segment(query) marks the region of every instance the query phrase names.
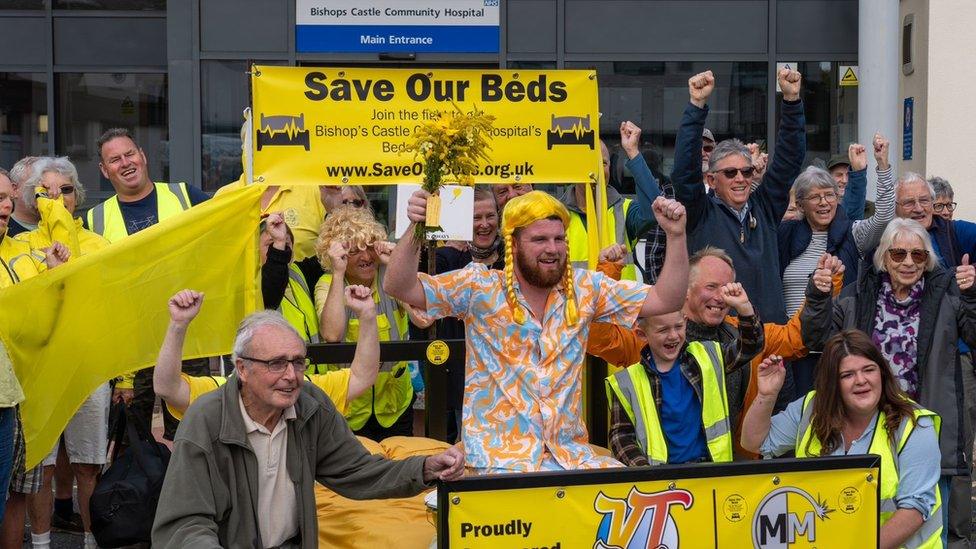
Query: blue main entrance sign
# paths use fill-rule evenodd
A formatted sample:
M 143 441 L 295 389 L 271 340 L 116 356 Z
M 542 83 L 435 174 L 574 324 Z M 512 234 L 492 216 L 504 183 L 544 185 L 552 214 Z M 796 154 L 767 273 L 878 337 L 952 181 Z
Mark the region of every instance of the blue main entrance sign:
M 499 0 L 296 0 L 296 52 L 354 53 L 361 52 L 384 52 L 494 53 L 499 52 Z

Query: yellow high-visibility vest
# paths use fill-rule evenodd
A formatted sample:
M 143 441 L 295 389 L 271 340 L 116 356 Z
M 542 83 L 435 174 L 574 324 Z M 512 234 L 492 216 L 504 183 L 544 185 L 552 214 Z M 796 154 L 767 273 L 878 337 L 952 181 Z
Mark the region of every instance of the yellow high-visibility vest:
M 408 408 L 413 397 L 413 388 L 406 362 L 382 362 L 375 384 L 368 391 L 349 403 L 345 416 L 352 430 L 359 430 L 365 425 L 371 415 L 376 417 L 377 422 L 384 428 L 392 426 Z M 382 271 L 377 277 L 373 292 L 374 299 L 377 304 L 377 318 L 379 341 L 401 341 L 408 339 L 408 317 L 397 305 L 395 301 L 383 292 L 381 284 L 383 276 Z M 347 322 L 345 342 L 354 342 L 358 340 L 359 328 L 359 320 L 351 316 Z M 332 273 L 326 273 L 321 277 L 331 285 L 332 281 Z
M 908 419 L 903 419 L 894 437 L 895 447 L 890 444 L 883 411 L 879 413 L 870 447 L 867 453 L 881 456 L 880 495 L 880 526 L 889 520 L 896 510 L 895 498 L 899 482 L 899 468 L 898 457 L 900 453 L 915 427 L 916 423 Z M 941 536 L 943 527 L 941 505 L 941 495 L 938 485 L 935 486 L 936 502 L 929 517 L 917 531 L 902 546 L 909 549 L 936 549 L 942 547 Z M 795 453 L 797 458 L 820 457 L 821 443 L 814 435 L 811 424 L 815 391 L 810 391 L 804 399 L 802 415 L 798 427 Z M 936 413 L 923 408 L 916 403 L 912 402 L 915 421 L 922 417 L 931 417 L 938 435 L 941 427 L 941 419 Z
M 293 263 L 288 264 L 288 274 L 289 278 L 284 295 L 278 309 L 282 315 L 298 332 L 307 343 L 316 343 L 320 342 L 318 316 L 304 276 L 300 269 Z
M 695 359 L 700 371 L 702 382 L 702 424 L 710 456 L 713 462 L 731 462 L 733 458 L 731 425 L 729 418 L 728 398 L 726 393 L 724 364 L 720 344 L 713 341 L 695 341 L 688 344 L 687 350 Z M 639 445 L 646 453 L 651 465 L 668 464 L 668 448 L 647 374 L 642 364 L 635 364 L 606 378 L 606 387 L 609 401 L 614 394 L 622 405 L 628 417 L 634 425 Z
M 626 216 L 631 205 L 631 199 L 624 199 L 621 203 L 608 207 L 605 222 L 610 233 L 614 235 L 615 241 L 624 244 L 628 250 L 621 276 L 621 280 L 639 280 L 633 256 L 633 246 L 626 233 Z M 574 211 L 569 211 L 570 221 L 566 233 L 567 241 L 569 245 L 569 260 L 574 268 L 588 269 L 588 248 L 587 229 L 584 225 L 582 217 Z
M 87 223 L 90 230 L 104 237 L 110 242 L 115 242 L 129 235 L 122 213 L 117 194 L 89 210 L 87 214 Z M 154 183 L 157 199 L 157 220 L 161 221 L 186 210 L 192 206 L 185 183 Z

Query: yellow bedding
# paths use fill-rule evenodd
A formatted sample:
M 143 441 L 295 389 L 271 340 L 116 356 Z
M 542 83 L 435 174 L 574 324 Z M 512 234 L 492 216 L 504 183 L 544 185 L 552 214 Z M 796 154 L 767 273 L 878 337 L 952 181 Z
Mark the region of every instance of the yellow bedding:
M 356 501 L 345 498 L 316 483 L 315 490 L 319 535 L 319 547 L 354 548 L 372 547 L 429 548 L 436 532 L 432 519 L 428 520 L 424 499 L 426 492 L 410 498 Z M 359 439 L 370 452 L 384 455 L 392 459 L 400 459 L 411 456 L 436 454 L 448 448 L 448 443 L 421 437 L 391 437 L 379 443 L 363 438 Z

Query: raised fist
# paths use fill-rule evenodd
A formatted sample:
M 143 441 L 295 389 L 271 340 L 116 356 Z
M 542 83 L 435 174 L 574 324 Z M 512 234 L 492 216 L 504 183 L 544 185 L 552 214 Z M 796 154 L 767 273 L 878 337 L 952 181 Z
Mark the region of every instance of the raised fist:
M 639 148 L 640 142 L 641 130 L 637 125 L 630 121 L 621 122 L 620 131 L 621 146 L 627 155 L 628 159 L 633 159 L 640 153 Z
M 599 262 L 622 263 L 626 257 L 628 252 L 626 247 L 622 244 L 613 244 L 600 251 L 598 260 Z
M 884 137 L 880 132 L 875 134 L 873 141 L 874 156 L 878 165 L 878 170 L 886 170 L 890 168 L 889 157 L 889 140 Z
M 850 171 L 859 171 L 865 169 L 867 165 L 866 149 L 863 145 L 856 143 L 852 143 L 849 147 L 848 155 L 850 163 Z
M 689 88 L 690 102 L 700 108 L 704 107 L 709 97 L 714 89 L 715 81 L 714 77 L 711 71 L 706 71 L 695 75 L 689 79 L 688 84 Z
M 778 83 L 783 95 L 784 101 L 795 101 L 800 98 L 801 74 L 797 71 L 784 68 L 778 72 Z
M 177 293 L 168 300 L 168 308 L 171 320 L 175 323 L 185 325 L 189 324 L 198 314 L 201 310 L 204 297 L 203 293 L 188 289 L 184 289 Z
M 347 242 L 333 241 L 330 246 L 328 252 L 332 271 L 334 275 L 344 274 L 346 269 L 349 252 L 349 245 Z
M 357 318 L 362 318 L 371 313 L 375 314 L 376 306 L 372 295 L 372 291 L 367 287 L 359 285 L 350 285 L 345 287 L 344 294 L 344 300 L 347 307 L 355 313 Z
M 686 214 L 685 207 L 678 200 L 668 199 L 660 196 L 655 199 L 652 205 L 653 212 L 659 226 L 665 232 L 668 237 L 680 236 L 685 233 L 686 219 Z
M 750 301 L 748 295 L 740 283 L 733 282 L 723 285 L 720 290 L 722 298 L 729 307 L 734 308 L 739 315 L 744 316 L 751 316 L 755 313 Z

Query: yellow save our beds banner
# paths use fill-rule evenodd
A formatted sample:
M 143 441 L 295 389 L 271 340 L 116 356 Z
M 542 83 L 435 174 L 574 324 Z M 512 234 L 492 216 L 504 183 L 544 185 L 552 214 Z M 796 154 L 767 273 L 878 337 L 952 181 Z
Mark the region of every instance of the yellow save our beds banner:
M 629 549 L 730 548 L 784 549 L 789 548 L 857 548 L 876 547 L 878 537 L 878 471 L 877 467 L 698 478 L 671 481 L 657 481 L 460 492 L 449 494 L 448 535 L 449 547 L 470 548 L 529 547 L 555 549 L 584 547 Z
M 476 108 L 495 116 L 489 163 L 475 177 L 476 183 L 585 183 L 597 177 L 601 164 L 597 83 L 595 70 L 488 70 L 329 68 L 254 66 L 252 72 L 253 180 L 269 184 L 346 184 L 367 185 L 421 183 L 422 165 L 411 152 L 403 152 L 419 125 L 437 119 L 440 112 L 459 108 L 465 111 Z

